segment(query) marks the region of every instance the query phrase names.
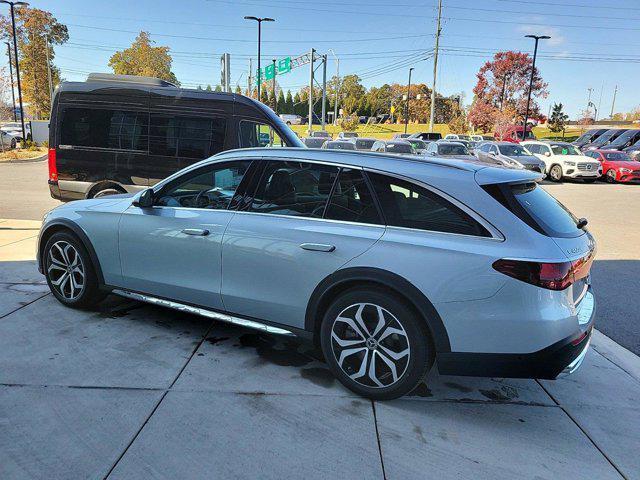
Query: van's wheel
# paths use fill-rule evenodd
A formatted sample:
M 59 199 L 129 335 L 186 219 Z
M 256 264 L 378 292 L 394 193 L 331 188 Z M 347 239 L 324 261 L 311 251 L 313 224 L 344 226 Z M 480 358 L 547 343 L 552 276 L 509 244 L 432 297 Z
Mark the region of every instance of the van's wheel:
M 401 299 L 378 288 L 357 288 L 348 291 L 336 298 L 327 310 L 322 321 L 320 336 L 322 350 L 329 367 L 334 374 L 346 387 L 362 396 L 377 400 L 387 400 L 397 398 L 413 390 L 427 374 L 434 362 L 434 350 L 432 341 L 425 325 L 415 312 Z
M 125 193 L 121 191 L 121 190 L 113 188 L 106 188 L 98 191 L 90 198 L 98 198 L 110 195 L 120 194 Z
M 613 169 L 611 169 L 607 171 L 606 175 L 606 179 L 608 183 L 616 183 L 616 171 Z
M 558 165 L 553 165 L 550 170 L 549 175 L 550 179 L 555 182 L 559 182 L 561 181 L 563 176 L 562 172 L 562 168 Z
M 76 308 L 85 308 L 95 305 L 107 295 L 99 289 L 97 276 L 90 258 L 83 244 L 72 234 L 65 232 L 59 232 L 51 236 L 45 246 L 43 253 L 43 261 L 44 271 L 50 290 L 59 301 L 65 305 Z

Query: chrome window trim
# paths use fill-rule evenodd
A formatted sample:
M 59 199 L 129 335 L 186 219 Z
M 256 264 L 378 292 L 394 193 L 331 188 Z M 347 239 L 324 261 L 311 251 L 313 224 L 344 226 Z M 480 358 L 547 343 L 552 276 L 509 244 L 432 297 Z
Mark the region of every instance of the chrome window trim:
M 230 211 L 239 215 L 256 215 L 274 217 L 303 220 L 319 221 L 321 222 L 342 224 L 349 225 L 371 227 L 375 227 L 383 229 L 387 228 L 387 226 L 382 224 L 374 224 L 358 222 L 340 220 L 320 218 L 314 217 L 298 216 L 282 214 L 269 213 L 257 212 L 235 211 Z

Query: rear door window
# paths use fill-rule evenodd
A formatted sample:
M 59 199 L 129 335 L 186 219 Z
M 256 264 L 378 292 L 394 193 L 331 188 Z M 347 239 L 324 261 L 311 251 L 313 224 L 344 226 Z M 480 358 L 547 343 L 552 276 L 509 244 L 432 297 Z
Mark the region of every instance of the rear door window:
M 361 170 L 343 168 L 340 172 L 324 216 L 324 218 L 345 221 L 373 224 L 380 224 L 382 223 L 371 193 Z
M 73 107 L 63 109 L 61 123 L 61 133 L 60 144 L 81 147 L 143 151 L 147 151 L 148 125 L 148 114 L 144 112 L 137 112 L 113 109 L 79 108 Z
M 199 159 L 204 159 L 223 151 L 226 128 L 226 120 L 222 118 L 192 117 L 182 116 L 173 116 L 151 113 L 149 151 L 153 155 Z
M 485 228 L 463 210 L 437 194 L 427 189 L 409 182 L 380 174 L 368 173 L 382 209 L 387 225 L 433 231 L 487 237 L 492 236 Z

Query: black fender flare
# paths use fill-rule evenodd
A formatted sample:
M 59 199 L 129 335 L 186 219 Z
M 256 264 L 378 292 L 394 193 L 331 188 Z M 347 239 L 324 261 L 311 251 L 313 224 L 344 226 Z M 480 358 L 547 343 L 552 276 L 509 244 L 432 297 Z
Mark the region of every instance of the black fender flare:
M 307 305 L 305 316 L 305 331 L 314 332 L 321 319 L 317 317 L 317 312 L 333 297 L 332 292 L 340 291 L 340 287 L 361 283 L 375 283 L 390 289 L 395 293 L 407 299 L 424 319 L 433 339 L 437 353 L 451 352 L 450 341 L 445 327 L 440 316 L 429 299 L 409 281 L 397 274 L 386 270 L 370 267 L 352 267 L 336 271 L 323 279 L 314 290 Z
M 43 250 L 49 237 L 56 231 L 65 230 L 71 230 L 80 240 L 88 253 L 95 271 L 98 278 L 98 283 L 101 287 L 105 284 L 102 270 L 95 250 L 89 238 L 83 229 L 73 221 L 64 218 L 60 218 L 52 221 L 46 225 L 45 229 L 41 231 L 38 249 L 38 267 L 41 272 L 44 272 L 43 257 Z

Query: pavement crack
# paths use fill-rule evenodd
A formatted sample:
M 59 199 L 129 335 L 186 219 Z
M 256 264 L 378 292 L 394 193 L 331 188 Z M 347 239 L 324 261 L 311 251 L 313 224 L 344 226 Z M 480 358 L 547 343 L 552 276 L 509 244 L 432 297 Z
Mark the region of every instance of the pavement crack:
M 373 413 L 375 430 L 380 460 L 383 478 L 385 480 L 387 479 L 384 463 L 379 431 L 375 403 L 372 399 L 371 401 L 372 409 Z
M 22 309 L 32 304 L 50 294 L 50 292 L 46 292 L 40 296 L 30 301 L 25 303 L 14 310 L 5 314 L 1 316 L 0 315 L 0 320 L 5 318 Z

